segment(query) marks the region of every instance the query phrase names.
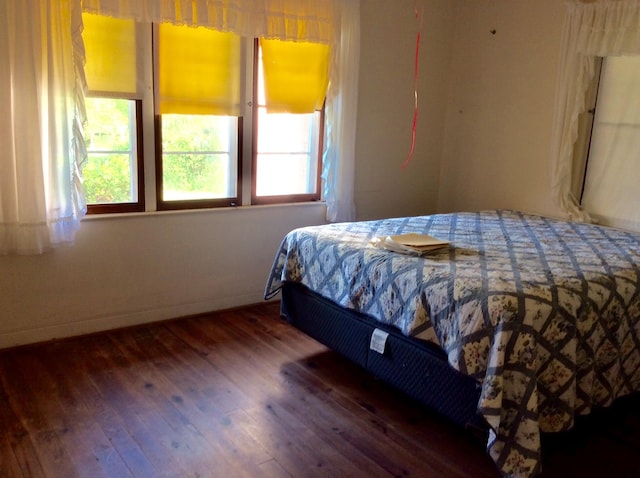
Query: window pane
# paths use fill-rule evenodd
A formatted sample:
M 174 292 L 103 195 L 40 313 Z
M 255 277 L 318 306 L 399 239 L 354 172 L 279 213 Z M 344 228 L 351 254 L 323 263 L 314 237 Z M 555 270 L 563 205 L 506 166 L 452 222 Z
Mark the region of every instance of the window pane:
M 255 126 L 257 142 L 255 156 L 256 165 L 255 194 L 253 201 L 259 202 L 261 198 L 269 196 L 314 195 L 318 194 L 317 183 L 319 163 L 320 135 L 320 123 L 322 116 L 320 111 L 302 114 L 282 113 L 267 113 L 265 94 L 264 67 L 262 60 L 262 48 L 259 48 L 257 66 L 258 72 L 257 79 L 258 109 Z
M 84 185 L 87 204 L 104 204 L 125 203 L 134 202 L 132 187 L 130 156 L 127 154 L 100 154 L 88 153 L 88 161 L 83 171 Z
M 135 117 L 135 100 L 100 98 L 86 98 L 87 125 L 85 130 L 88 158 L 83 168 L 84 189 L 88 204 L 106 204 L 129 203 L 137 201 L 137 171 Z
M 266 108 L 259 108 L 258 129 L 258 152 L 263 153 L 286 152 L 302 152 L 309 153 L 312 147 L 311 136 L 313 132 L 313 124 L 314 114 L 267 114 Z
M 257 154 L 257 171 L 256 196 L 266 196 L 300 194 L 312 194 L 316 192 L 316 169 L 317 159 L 307 154 Z
M 317 183 L 320 127 L 320 113 L 304 114 L 267 114 L 265 107 L 260 107 L 258 113 L 257 136 L 257 151 L 256 196 L 273 196 L 299 194 L 317 194 Z
M 592 132 L 582 205 L 601 222 L 608 225 L 640 230 L 640 198 L 637 179 L 640 174 L 640 56 L 634 57 L 608 57 L 604 60 L 598 93 L 597 107 Z
M 232 198 L 236 196 L 237 182 L 237 118 L 233 117 L 204 115 L 163 115 L 162 120 L 163 200 L 170 201 L 205 199 Z

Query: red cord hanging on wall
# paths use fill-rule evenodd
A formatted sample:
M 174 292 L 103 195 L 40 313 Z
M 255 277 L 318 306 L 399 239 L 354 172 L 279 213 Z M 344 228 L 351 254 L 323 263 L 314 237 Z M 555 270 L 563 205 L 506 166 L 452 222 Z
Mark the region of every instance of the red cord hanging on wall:
M 418 11 L 417 0 L 414 0 L 414 12 L 416 19 L 418 22 L 418 30 L 416 38 L 414 73 L 414 112 L 411 139 L 411 144 L 408 156 L 400 168 L 405 169 L 411 160 L 413 156 L 415 148 L 418 113 L 418 90 L 419 68 L 419 55 L 424 8 L 421 8 L 420 12 Z

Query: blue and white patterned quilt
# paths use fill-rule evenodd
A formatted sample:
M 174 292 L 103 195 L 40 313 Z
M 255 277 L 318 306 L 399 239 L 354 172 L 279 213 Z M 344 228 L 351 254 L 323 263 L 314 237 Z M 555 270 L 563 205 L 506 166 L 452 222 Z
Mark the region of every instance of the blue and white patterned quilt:
M 540 432 L 562 431 L 572 427 L 576 415 L 589 413 L 594 406 L 609 406 L 615 398 L 640 390 L 640 235 L 592 225 L 566 222 L 513 211 L 485 211 L 369 221 L 300 228 L 286 235 L 277 254 L 264 296 L 274 297 L 284 281 L 298 281 L 336 304 L 368 314 L 383 323 L 394 325 L 406 335 L 436 342 L 446 351 L 449 363 L 456 369 L 477 379 L 483 388 L 477 409 L 491 427 L 487 450 L 499 469 L 506 476 L 527 477 L 540 473 Z M 421 258 L 380 249 L 371 245 L 372 238 L 411 232 L 425 233 L 451 242 L 452 247 Z

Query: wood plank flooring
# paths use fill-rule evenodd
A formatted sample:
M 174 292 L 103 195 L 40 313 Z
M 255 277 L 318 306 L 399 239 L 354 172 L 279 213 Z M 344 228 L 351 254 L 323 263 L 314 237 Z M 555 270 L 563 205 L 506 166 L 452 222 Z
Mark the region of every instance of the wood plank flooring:
M 0 351 L 0 477 L 323 477 L 495 477 L 499 476 L 479 439 L 418 405 L 280 320 L 277 304 L 272 303 L 57 342 Z M 544 437 L 544 477 L 640 476 L 640 401 L 636 395 L 577 424 L 573 432 Z

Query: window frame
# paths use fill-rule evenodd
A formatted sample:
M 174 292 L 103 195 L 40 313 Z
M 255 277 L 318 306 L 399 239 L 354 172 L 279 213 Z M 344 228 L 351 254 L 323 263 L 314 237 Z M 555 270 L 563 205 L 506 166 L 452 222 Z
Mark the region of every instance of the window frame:
M 242 195 L 242 189 L 243 127 L 243 116 L 237 116 L 237 153 L 236 160 L 237 164 L 236 189 L 236 197 L 227 198 L 192 199 L 188 200 L 163 200 L 163 161 L 162 138 L 162 115 L 155 110 L 154 113 L 155 164 L 156 196 L 156 206 L 158 211 L 173 210 L 197 209 L 230 207 L 238 206 Z
M 320 201 L 321 197 L 322 177 L 322 164 L 324 145 L 325 117 L 326 97 L 320 112 L 318 135 L 318 151 L 317 156 L 315 193 L 262 196 L 257 196 L 258 164 L 258 130 L 259 126 L 258 121 L 259 117 L 258 90 L 259 62 L 259 38 L 254 38 L 253 45 L 253 67 L 252 94 L 253 98 L 252 119 L 252 138 L 251 145 L 252 149 L 251 160 L 251 205 L 262 205 Z
M 601 95 L 603 85 L 610 89 L 612 87 L 605 83 L 606 76 L 607 60 L 625 55 L 606 55 L 595 57 L 595 74 L 585 93 L 585 110 L 580 116 L 588 115 L 588 121 L 578 123 L 578 135 L 574 147 L 574 167 L 580 167 L 580 188 L 578 192 L 578 204 L 585 209 L 595 222 L 607 226 L 633 230 L 638 230 L 639 225 L 638 218 L 625 215 L 614 205 L 609 204 L 605 211 L 601 203 L 597 206 L 589 202 L 587 195 L 595 192 L 587 190 L 588 183 L 593 181 L 594 177 L 601 179 L 589 170 L 598 160 L 602 162 L 602 156 L 591 157 L 594 146 L 594 139 L 597 135 L 598 123 L 602 126 L 603 122 L 597 123 L 598 116 L 598 109 L 603 107 Z M 614 155 L 607 155 L 607 162 L 615 167 L 620 156 Z M 636 123 L 631 124 L 608 122 L 607 124 L 619 127 L 623 125 L 638 127 Z M 618 190 L 629 191 L 634 187 L 628 184 L 617 186 Z M 640 55 L 628 55 L 636 58 L 640 60 Z M 581 156 L 576 156 L 576 152 L 582 152 Z M 629 202 L 626 196 L 624 202 Z M 607 191 L 614 191 L 610 187 Z M 637 201 L 632 201 L 635 206 Z M 595 147 L 597 150 L 598 142 Z
M 137 201 L 133 202 L 115 203 L 87 203 L 87 214 L 115 214 L 120 213 L 145 212 L 145 186 L 144 163 L 144 151 L 143 114 L 143 107 L 141 99 L 120 98 L 115 98 L 111 96 L 101 96 L 97 94 L 91 96 L 97 98 L 124 99 L 134 102 L 135 108 L 135 120 L 132 126 L 135 128 L 136 152 L 136 158 L 135 162 L 137 178 Z
M 582 205 L 586 183 L 591 145 L 595 122 L 595 114 L 597 106 L 600 85 L 605 57 L 596 57 L 595 70 L 594 77 L 589 85 L 585 94 L 585 98 L 586 110 L 579 115 L 578 122 L 578 130 L 576 142 L 574 144 L 573 161 L 574 167 L 579 173 L 575 177 L 572 189 L 578 200 L 578 204 Z
M 158 68 L 156 59 L 157 43 L 157 23 L 143 23 L 136 29 L 136 41 L 143 42 L 142 50 L 144 54 L 138 66 L 139 81 L 146 83 L 139 98 L 124 98 L 135 101 L 136 120 L 135 124 L 138 201 L 133 203 L 87 204 L 87 214 L 91 215 L 162 211 L 169 211 L 224 208 L 242 206 L 287 204 L 292 203 L 317 202 L 322 200 L 322 175 L 325 137 L 325 112 L 326 98 L 319 113 L 315 183 L 315 193 L 260 196 L 256 195 L 258 158 L 258 86 L 259 38 L 243 37 L 244 60 L 241 67 L 241 110 L 237 118 L 237 158 L 236 196 L 232 198 L 173 200 L 163 200 L 163 181 L 162 118 L 158 110 Z M 117 98 L 108 92 L 93 92 L 92 97 Z M 245 121 L 248 116 L 251 120 Z

